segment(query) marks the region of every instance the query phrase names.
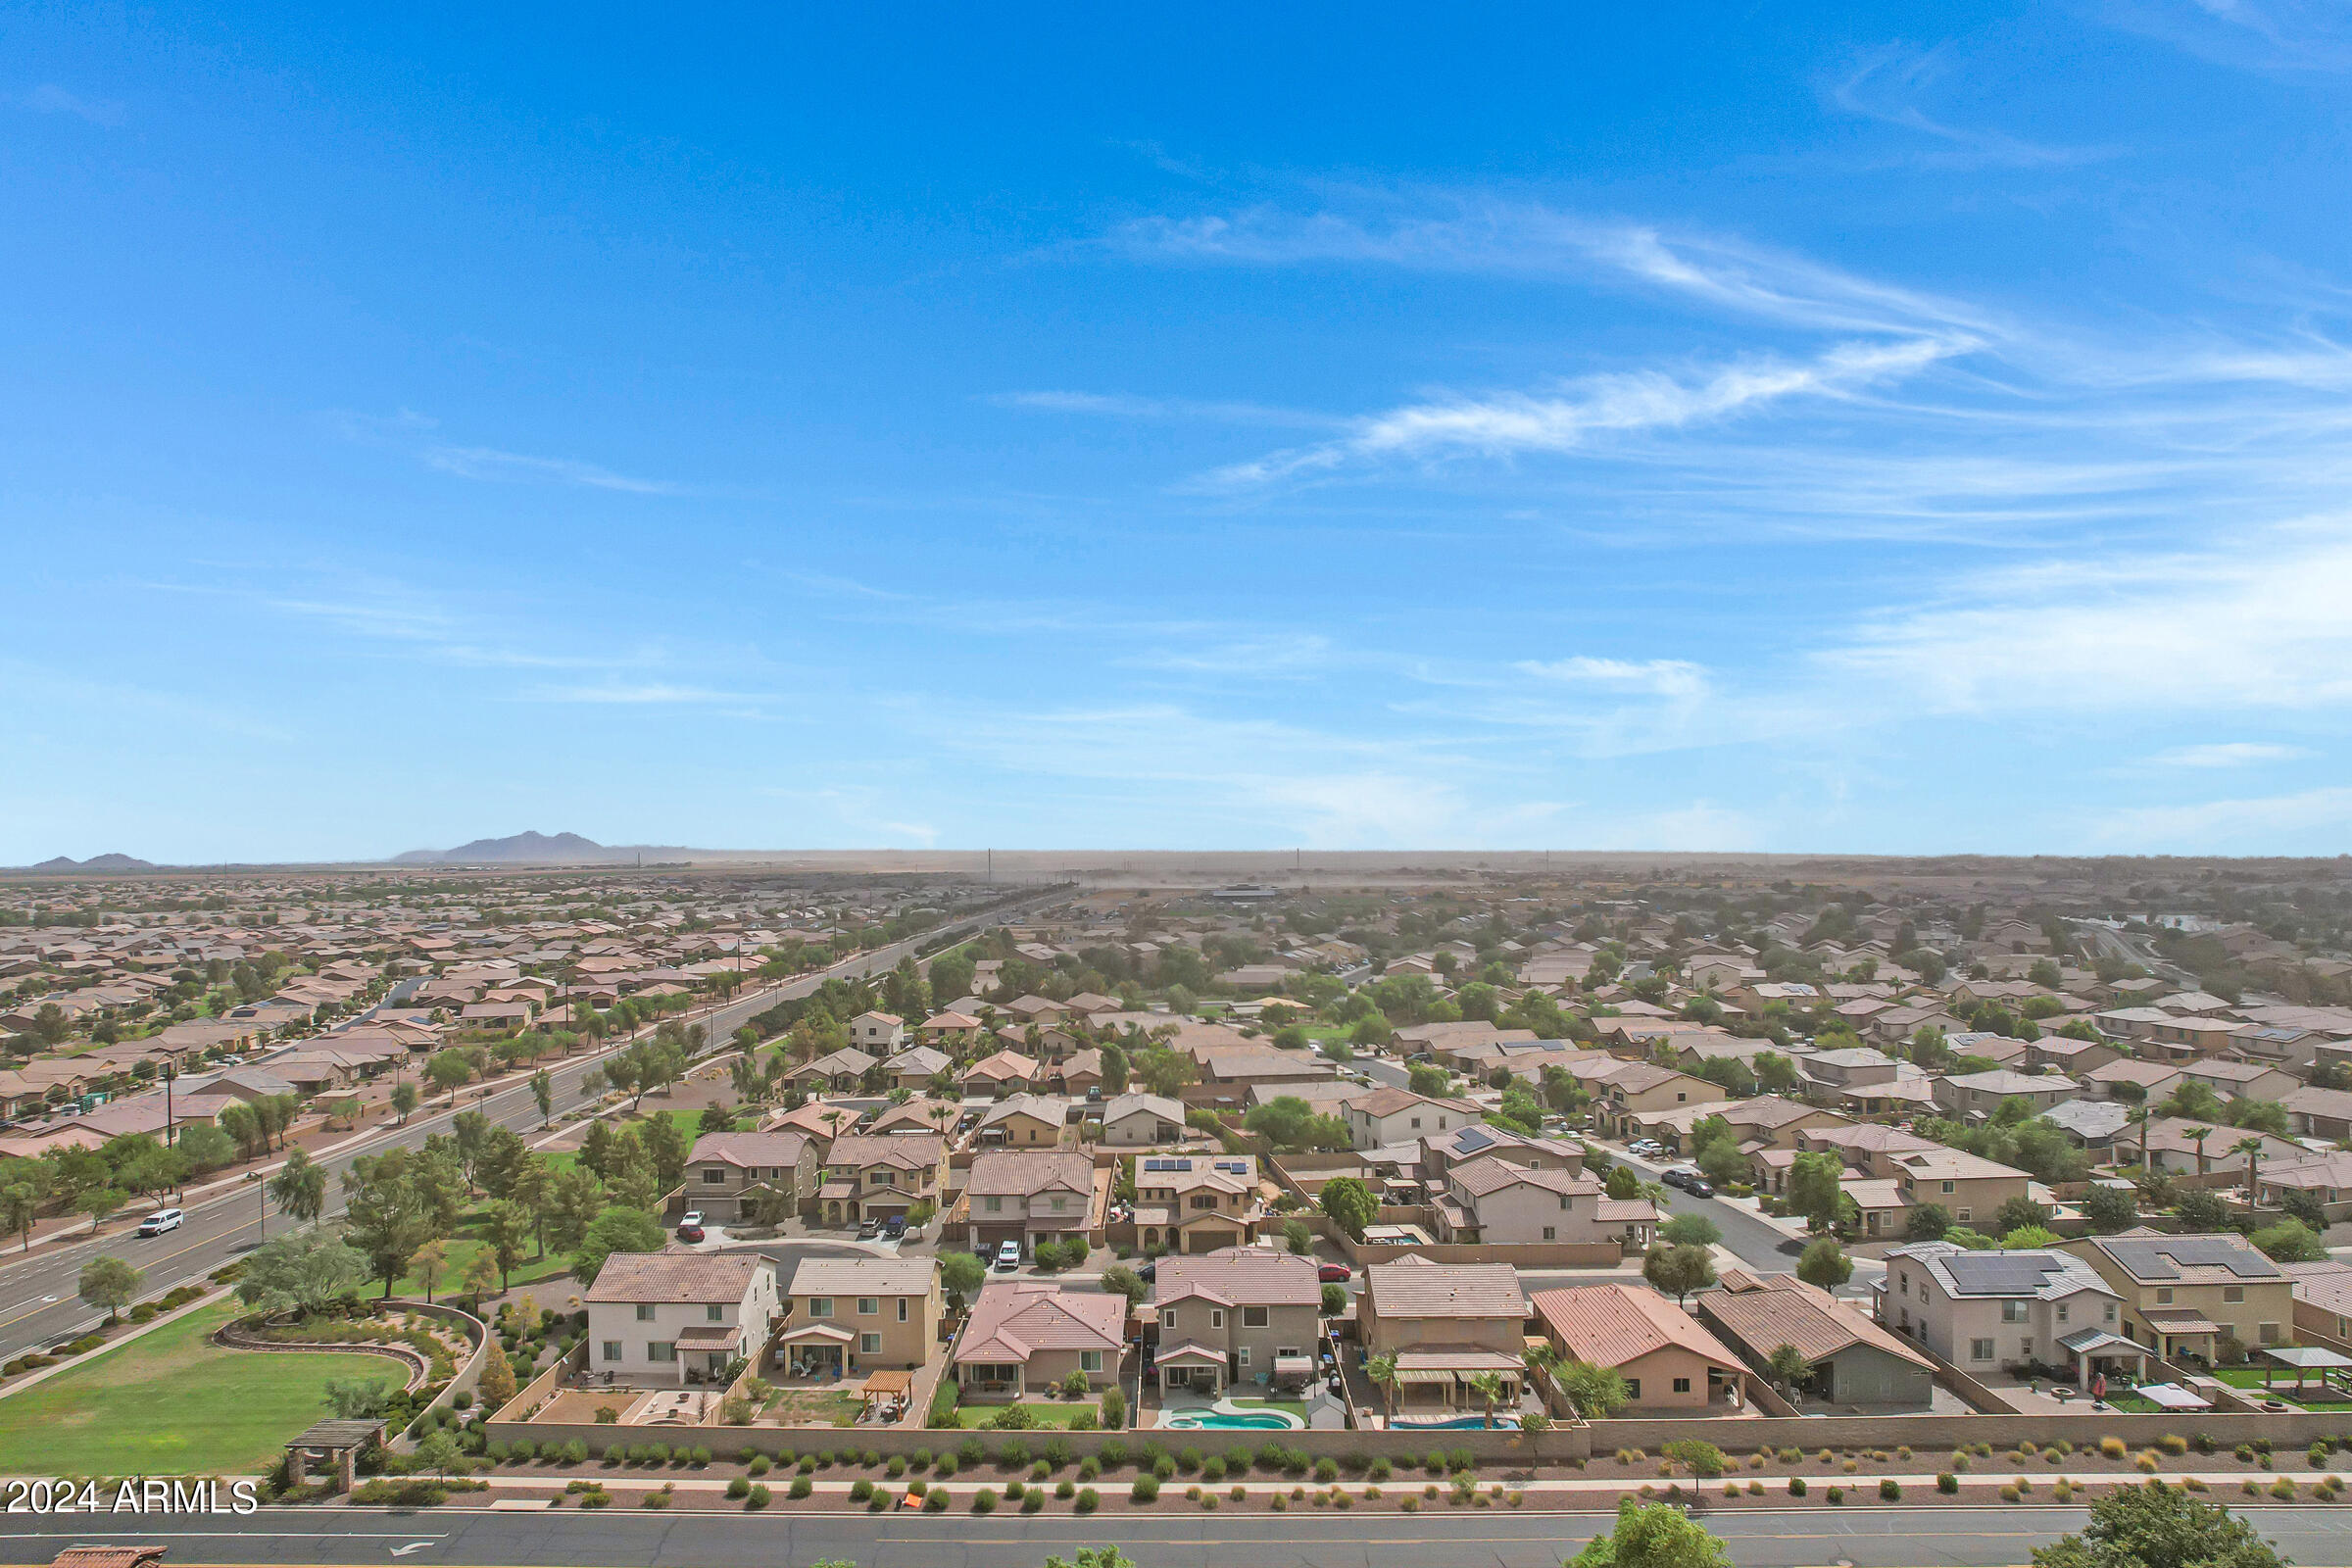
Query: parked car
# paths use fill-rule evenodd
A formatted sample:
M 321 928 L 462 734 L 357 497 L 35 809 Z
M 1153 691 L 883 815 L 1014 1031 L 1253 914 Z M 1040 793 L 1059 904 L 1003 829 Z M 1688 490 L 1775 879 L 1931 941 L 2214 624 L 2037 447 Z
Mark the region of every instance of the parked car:
M 681 1217 L 680 1225 L 701 1228 L 705 1223 L 705 1216 L 702 1210 L 696 1209 L 689 1209 Z
M 1323 1283 L 1346 1283 L 1351 1276 L 1351 1270 L 1348 1265 L 1334 1262 L 1325 1262 L 1318 1267 L 1318 1280 Z
M 906 1221 L 903 1215 L 892 1215 L 884 1221 L 881 1228 L 882 1237 L 891 1240 L 897 1240 L 903 1237 L 906 1230 Z
M 882 1232 L 882 1221 L 875 1218 L 868 1218 L 860 1226 L 857 1234 L 858 1239 L 868 1241 L 878 1239 Z
M 140 1237 L 154 1237 L 179 1228 L 183 1220 L 183 1211 L 175 1206 L 159 1210 L 140 1220 L 136 1233 Z
M 1714 1190 L 1710 1182 L 1702 1176 L 1693 1176 L 1686 1184 L 1684 1190 L 1692 1197 L 1705 1199 L 1714 1197 Z
M 1665 1185 L 1688 1191 L 1692 1183 L 1703 1179 L 1695 1166 L 1686 1164 L 1670 1167 L 1661 1173 L 1660 1179 Z
M 1140 1280 L 1148 1284 L 1155 1281 L 1156 1261 L 1146 1261 L 1136 1268 L 1135 1272 Z
M 701 1225 L 680 1224 L 675 1233 L 676 1239 L 682 1242 L 691 1244 L 704 1242 L 707 1233 Z
M 1627 1146 L 1629 1152 L 1645 1157 L 1653 1156 L 1664 1152 L 1663 1146 L 1655 1141 L 1644 1138 L 1631 1143 Z
M 1001 1244 L 996 1260 L 996 1269 L 1001 1272 L 1011 1272 L 1018 1269 L 1021 1259 L 1021 1247 L 1017 1242 L 1006 1241 Z

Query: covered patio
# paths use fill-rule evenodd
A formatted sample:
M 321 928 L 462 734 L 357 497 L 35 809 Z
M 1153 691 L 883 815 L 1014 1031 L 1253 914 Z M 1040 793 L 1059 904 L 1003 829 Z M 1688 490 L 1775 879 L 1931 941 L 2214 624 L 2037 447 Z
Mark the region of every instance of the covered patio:
M 852 1332 L 829 1322 L 812 1322 L 779 1336 L 774 1360 L 790 1381 L 838 1380 L 845 1376 L 847 1348 L 855 1337 Z
M 1227 1385 L 1229 1368 L 1226 1354 L 1221 1348 L 1199 1342 L 1187 1340 L 1163 1346 L 1153 1357 L 1153 1369 L 1162 1396 L 1177 1390 L 1213 1396 L 1222 1393 Z
M 2129 1363 L 2131 1384 L 2135 1385 L 2145 1380 L 2149 1350 L 2132 1340 L 2091 1327 L 2064 1337 L 2058 1342 L 2073 1359 L 2076 1372 L 2076 1387 L 2087 1394 L 2095 1376 L 2122 1374 L 2125 1363 Z
M 740 1354 L 743 1335 L 740 1326 L 720 1324 L 698 1324 L 681 1329 L 675 1338 L 676 1359 L 681 1385 L 726 1382 L 729 1369 Z
M 2197 1311 L 2186 1309 L 2147 1311 L 2144 1315 L 2159 1340 L 2154 1352 L 2175 1363 L 2190 1359 L 2210 1364 L 2213 1360 L 2221 1326 Z
M 1518 1359 L 1495 1351 L 1468 1348 L 1405 1350 L 1396 1353 L 1396 1399 L 1399 1413 L 1424 1413 L 1434 1404 L 1446 1412 L 1483 1413 L 1487 1402 L 1473 1385 L 1473 1379 L 1493 1373 L 1502 1386 L 1496 1406 L 1498 1410 L 1516 1409 L 1526 1369 Z

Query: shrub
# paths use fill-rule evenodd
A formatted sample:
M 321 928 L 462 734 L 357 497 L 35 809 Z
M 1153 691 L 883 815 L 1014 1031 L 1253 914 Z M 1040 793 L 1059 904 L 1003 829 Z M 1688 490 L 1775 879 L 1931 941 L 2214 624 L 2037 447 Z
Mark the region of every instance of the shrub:
M 1446 1465 L 1448 1470 L 1457 1473 L 1475 1470 L 1477 1461 L 1471 1449 L 1464 1447 L 1450 1450 L 1446 1456 Z
M 1391 1462 L 1385 1457 L 1376 1457 L 1366 1469 L 1367 1478 L 1374 1483 L 1385 1483 L 1390 1480 L 1393 1472 Z
M 1054 1495 L 1058 1498 L 1067 1499 L 1073 1496 L 1076 1491 L 1076 1482 L 1064 1476 L 1057 1484 L 1054 1491 Z
M 1945 1494 L 1955 1494 L 1959 1489 L 1958 1478 L 1954 1473 L 1947 1471 L 1937 1475 L 1936 1484 L 1938 1492 Z
M 1155 1475 L 1147 1473 L 1136 1476 L 1131 1489 L 1131 1500 L 1141 1503 L 1147 1503 L 1156 1500 L 1159 1489 L 1159 1481 Z
M 1176 1466 L 1188 1476 L 1201 1468 L 1202 1455 L 1198 1447 L 1187 1446 L 1176 1456 Z
M 2307 1462 L 2312 1469 L 2326 1469 L 2329 1459 L 2329 1445 L 2323 1439 L 2311 1445 L 2307 1454 Z
M 1010 1481 L 1004 1486 L 1003 1494 L 1005 1500 L 1017 1500 L 1023 1496 L 1028 1490 L 1022 1482 L 1016 1481 Z
M 805 1475 L 810 1474 L 817 1468 L 818 1460 L 816 1455 L 808 1454 L 801 1457 L 797 1467 L 800 1474 Z
M 749 1461 L 747 1467 L 748 1473 L 755 1478 L 765 1475 L 772 1468 L 769 1459 L 764 1455 L 755 1455 Z
M 941 1453 L 935 1463 L 935 1475 L 942 1480 L 952 1479 L 957 1472 L 959 1467 L 957 1455 L 954 1453 Z
M 671 1494 L 666 1492 L 657 1492 L 646 1494 L 641 1500 L 640 1507 L 647 1509 L 666 1509 L 671 1503 Z
M 1125 1425 L 1125 1409 L 1123 1393 L 1113 1386 L 1104 1390 L 1100 1401 L 1101 1423 L 1103 1428 L 1109 1430 L 1123 1429 Z
M 1788 1484 L 1788 1495 L 1801 1497 L 1807 1494 L 1807 1483 L 1803 1477 L 1789 1477 Z
M 2292 1500 L 2296 1494 L 2295 1483 L 2284 1477 L 2278 1477 L 2269 1489 L 2270 1494 L 2281 1500 Z
M 1901 1498 L 1901 1490 L 1899 1484 L 1890 1477 L 1881 1479 L 1879 1486 L 1879 1494 L 1882 1500 L 1893 1501 Z
M 884 1472 L 889 1479 L 896 1480 L 904 1476 L 907 1467 L 905 1456 L 893 1455 L 888 1461 Z
M 755 1484 L 749 1490 L 749 1494 L 745 1501 L 746 1509 L 754 1511 L 767 1507 L 771 1499 L 771 1494 L 766 1485 Z
M 860 1502 L 870 1499 L 875 1488 L 870 1480 L 860 1479 L 852 1486 L 850 1496 L 852 1500 Z
M 1203 1481 L 1213 1483 L 1223 1480 L 1226 1468 L 1222 1456 L 1211 1456 L 1205 1458 L 1200 1467 L 1200 1474 Z
M 949 1502 L 948 1494 L 944 1490 L 936 1490 L 926 1493 L 922 1506 L 925 1512 L 944 1512 Z
M 997 1451 L 996 1460 L 1000 1466 L 1009 1469 L 1018 1469 L 1026 1466 L 1031 1460 L 1026 1443 L 1015 1441 L 1004 1445 Z
M 956 1459 L 966 1468 L 980 1465 L 986 1458 L 986 1447 L 982 1441 L 976 1438 L 966 1438 L 956 1449 Z
M 2128 1446 L 2119 1437 L 2109 1436 L 2101 1439 L 2099 1443 L 2099 1451 L 2105 1457 L 2112 1460 L 2119 1460 L 2125 1458 L 2128 1452 Z
M 1954 1450 L 1949 1462 L 1952 1471 L 1956 1473 L 1964 1473 L 1970 1468 L 1971 1458 L 1967 1450 Z
M 920 1498 L 927 1494 L 931 1485 L 922 1479 L 916 1479 L 909 1482 L 907 1488 L 908 1495 Z
M 2152 1451 L 2144 1451 L 2135 1457 L 2134 1464 L 2143 1474 L 2154 1474 L 2160 1467 L 2161 1462 L 2158 1455 Z
M 930 1468 L 934 1457 L 927 1448 L 916 1448 L 909 1457 L 909 1467 L 917 1472 Z
M 1041 1510 L 1045 1501 L 1045 1494 L 1040 1488 L 1029 1488 L 1023 1495 L 1021 1506 L 1024 1513 L 1034 1513 Z
M 1329 1485 L 1338 1478 L 1338 1465 L 1333 1459 L 1326 1457 L 1319 1460 L 1313 1467 L 1313 1478 L 1318 1484 Z
M 1844 1492 L 1840 1487 L 1831 1486 L 1825 1494 L 1825 1501 L 1834 1506 L 1841 1505 L 1844 1498 Z
M 1113 1438 L 1103 1443 L 1098 1452 L 1102 1469 L 1116 1469 L 1129 1461 L 1129 1451 L 1123 1441 Z
M 1083 1482 L 1091 1482 L 1097 1479 L 1101 1472 L 1101 1465 L 1097 1458 L 1090 1456 L 1081 1461 L 1078 1467 L 1078 1477 Z
M 998 1501 L 998 1495 L 993 1489 L 983 1487 L 973 1494 L 970 1504 L 971 1511 L 978 1514 L 986 1514 L 993 1511 Z
M 808 1475 L 796 1475 L 789 1490 L 789 1496 L 795 1499 L 805 1498 L 812 1494 L 813 1483 Z
M 745 1477 L 736 1477 L 727 1482 L 726 1494 L 729 1498 L 740 1499 L 748 1495 L 751 1489 L 751 1483 Z
M 1176 1460 L 1169 1455 L 1161 1454 L 1152 1463 L 1151 1473 L 1153 1478 L 1163 1483 L 1173 1478 L 1176 1470 Z
M 2184 1454 L 2188 1447 L 2187 1441 L 2178 1435 L 2166 1434 L 2157 1441 L 2157 1446 L 2164 1454 L 2176 1456 Z
M 1410 1513 L 1419 1511 L 1420 1499 L 1408 1495 L 1402 1499 L 1399 1505 L 1402 1511 Z
M 1079 1490 L 1073 1505 L 1074 1511 L 1080 1514 L 1087 1514 L 1096 1510 L 1100 1500 L 1098 1492 L 1091 1486 Z

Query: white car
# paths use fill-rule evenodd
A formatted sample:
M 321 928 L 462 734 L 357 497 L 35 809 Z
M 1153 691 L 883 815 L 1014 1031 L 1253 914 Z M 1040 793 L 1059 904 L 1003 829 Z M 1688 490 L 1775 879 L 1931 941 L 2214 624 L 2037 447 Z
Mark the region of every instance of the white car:
M 996 1269 L 1001 1272 L 1011 1272 L 1018 1269 L 1021 1259 L 1021 1247 L 1017 1242 L 1006 1241 L 1001 1244 L 996 1260 Z
M 160 1210 L 142 1219 L 137 1228 L 136 1235 L 143 1238 L 157 1236 L 179 1228 L 183 1219 L 182 1209 L 173 1207 Z
M 1629 1152 L 1645 1157 L 1663 1153 L 1663 1146 L 1652 1140 L 1643 1139 L 1632 1143 L 1627 1146 Z
M 705 1223 L 703 1211 L 696 1209 L 690 1209 L 684 1213 L 680 1222 L 682 1227 L 702 1227 Z

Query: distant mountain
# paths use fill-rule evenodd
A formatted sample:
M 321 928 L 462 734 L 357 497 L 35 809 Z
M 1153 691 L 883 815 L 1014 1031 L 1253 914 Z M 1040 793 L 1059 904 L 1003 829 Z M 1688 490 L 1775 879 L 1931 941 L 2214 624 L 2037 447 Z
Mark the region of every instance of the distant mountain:
M 612 849 L 569 831 L 549 836 L 533 830 L 502 838 L 476 840 L 447 851 L 419 850 L 393 856 L 393 863 L 410 864 L 503 862 L 537 863 L 598 862 L 633 857 L 636 852 Z
M 157 869 L 152 862 L 120 853 L 107 853 L 79 861 L 61 856 L 28 867 L 31 872 L 57 874 L 78 872 L 134 872 Z

